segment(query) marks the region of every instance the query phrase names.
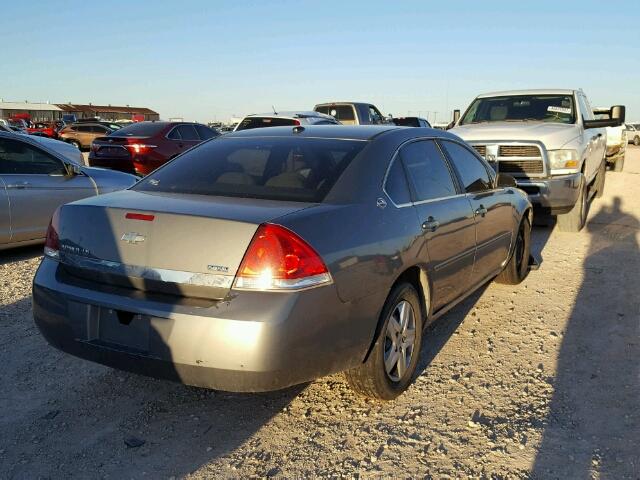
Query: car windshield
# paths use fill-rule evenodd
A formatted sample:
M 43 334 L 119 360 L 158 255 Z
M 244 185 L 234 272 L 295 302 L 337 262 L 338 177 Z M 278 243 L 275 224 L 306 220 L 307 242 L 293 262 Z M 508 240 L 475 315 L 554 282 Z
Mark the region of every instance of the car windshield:
M 141 122 L 139 123 L 134 123 L 128 126 L 120 128 L 111 134 L 111 136 L 126 137 L 145 137 L 152 136 L 160 132 L 167 124 L 163 123 L 145 122 Z
M 575 123 L 575 109 L 572 95 L 515 95 L 511 96 L 502 96 L 477 98 L 468 109 L 459 125 L 490 122 L 507 122 L 538 121 L 570 124 Z
M 285 137 L 254 137 L 248 138 L 220 137 L 192 149 L 148 176 L 135 186 L 135 190 L 154 192 L 177 193 L 293 201 L 321 202 L 345 169 L 365 145 L 366 141 L 354 140 Z

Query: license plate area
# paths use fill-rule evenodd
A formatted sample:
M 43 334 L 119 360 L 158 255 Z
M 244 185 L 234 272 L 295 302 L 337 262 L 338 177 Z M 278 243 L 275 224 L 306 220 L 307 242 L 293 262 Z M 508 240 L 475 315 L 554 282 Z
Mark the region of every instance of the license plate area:
M 146 315 L 136 314 L 128 311 L 106 308 L 99 308 L 97 336 L 96 340 L 100 343 L 118 347 L 122 347 L 140 352 L 147 352 L 149 348 L 150 317 Z

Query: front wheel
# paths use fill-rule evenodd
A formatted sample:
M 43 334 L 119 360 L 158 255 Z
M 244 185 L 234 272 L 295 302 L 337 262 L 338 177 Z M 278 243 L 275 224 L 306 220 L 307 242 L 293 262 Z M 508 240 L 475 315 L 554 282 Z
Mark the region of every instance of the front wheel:
M 504 269 L 496 279 L 497 283 L 512 285 L 516 285 L 522 282 L 528 274 L 529 268 L 531 226 L 529 219 L 525 216 L 521 222 L 517 235 L 513 253 Z
M 74 146 L 78 149 L 80 150 L 81 148 L 81 144 L 76 140 L 70 140 L 68 143 Z
M 596 192 L 595 195 L 596 198 L 601 198 L 604 193 L 606 174 L 606 162 L 604 159 L 598 171 L 595 183 Z
M 640 146 L 640 136 L 635 136 L 633 140 L 634 145 L 636 146 Z
M 617 159 L 613 166 L 613 171 L 618 172 L 622 172 L 624 167 L 625 156 L 623 155 Z
M 345 376 L 352 389 L 363 396 L 379 400 L 393 400 L 408 388 L 415 373 L 421 347 L 423 326 L 423 315 L 418 293 L 410 283 L 402 283 L 393 288 L 383 308 L 380 320 L 382 321 L 375 343 L 366 361 L 359 366 L 345 372 Z
M 560 231 L 569 232 L 578 232 L 585 226 L 588 207 L 588 190 L 584 176 L 582 176 L 579 191 L 578 198 L 575 204 L 570 211 L 564 214 L 558 215 L 557 220 L 557 224 Z

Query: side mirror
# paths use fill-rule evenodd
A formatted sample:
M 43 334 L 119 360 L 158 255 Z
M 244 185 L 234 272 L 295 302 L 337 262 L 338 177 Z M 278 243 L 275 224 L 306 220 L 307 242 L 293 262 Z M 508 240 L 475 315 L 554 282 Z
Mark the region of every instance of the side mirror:
M 583 124 L 585 129 L 595 128 L 612 127 L 616 127 L 621 125 L 625 122 L 626 110 L 625 106 L 621 105 L 612 106 L 608 112 L 609 119 L 583 120 Z
M 459 119 L 460 119 L 461 113 L 459 109 L 455 109 L 453 112 L 453 123 L 454 125 L 458 123 Z
M 504 187 L 502 188 L 511 187 L 517 187 L 517 183 L 514 177 L 508 174 L 504 173 L 498 173 L 497 176 L 496 181 L 496 185 L 499 187 Z

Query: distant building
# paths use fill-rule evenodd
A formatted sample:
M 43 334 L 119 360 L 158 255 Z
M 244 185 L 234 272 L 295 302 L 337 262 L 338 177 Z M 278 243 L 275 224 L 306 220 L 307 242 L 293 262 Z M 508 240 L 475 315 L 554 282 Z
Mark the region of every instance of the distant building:
M 27 114 L 32 121 L 45 121 L 62 119 L 63 115 L 74 114 L 78 119 L 85 118 L 99 117 L 104 120 L 114 121 L 117 120 L 159 120 L 159 114 L 151 109 L 144 107 L 118 106 L 109 105 L 75 104 L 68 103 L 64 104 L 37 103 L 23 102 L 6 102 L 0 101 L 0 118 L 8 118 L 15 117 L 24 118 Z

